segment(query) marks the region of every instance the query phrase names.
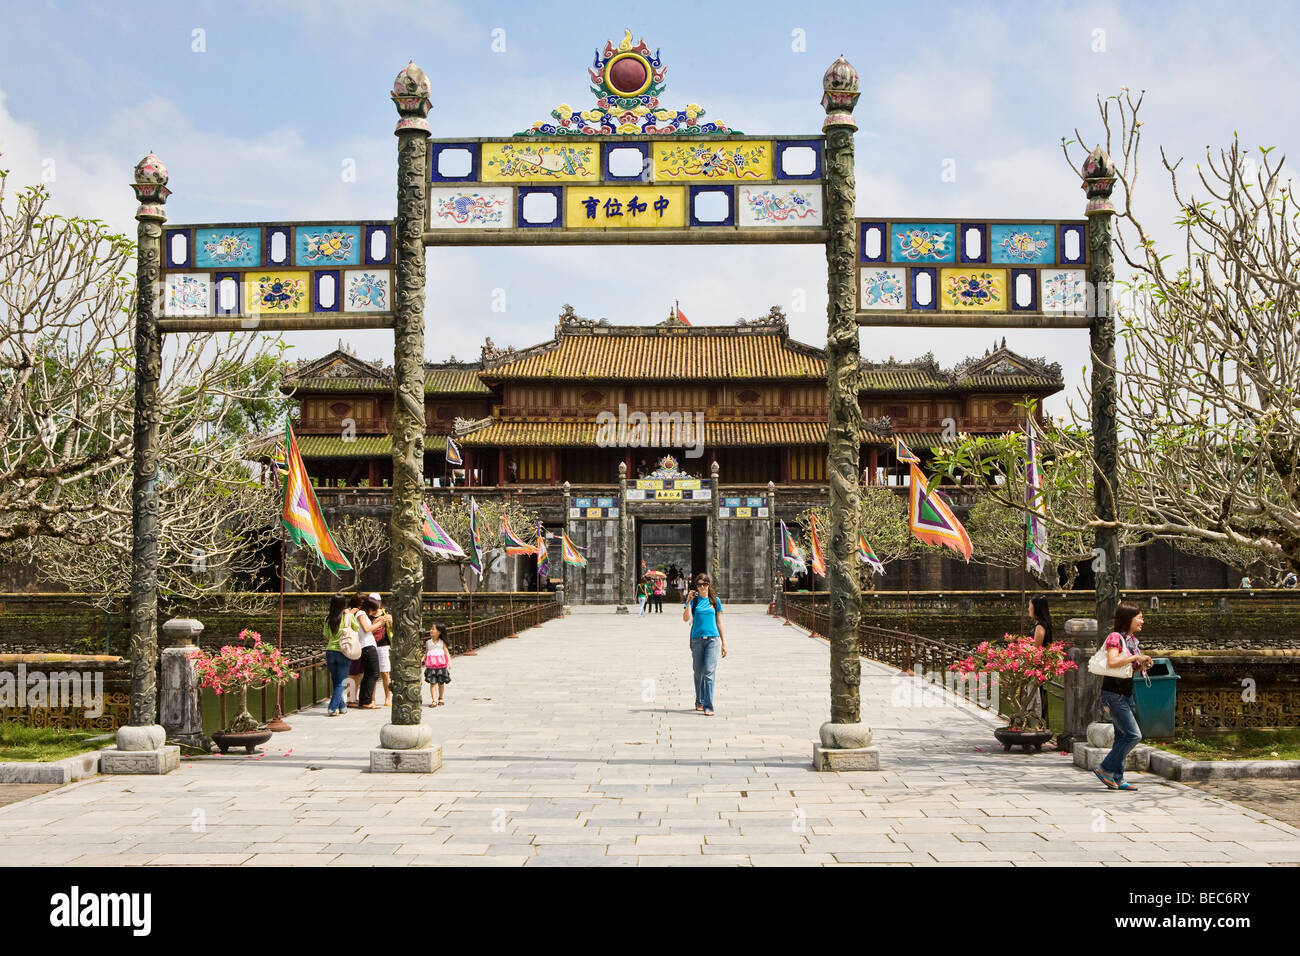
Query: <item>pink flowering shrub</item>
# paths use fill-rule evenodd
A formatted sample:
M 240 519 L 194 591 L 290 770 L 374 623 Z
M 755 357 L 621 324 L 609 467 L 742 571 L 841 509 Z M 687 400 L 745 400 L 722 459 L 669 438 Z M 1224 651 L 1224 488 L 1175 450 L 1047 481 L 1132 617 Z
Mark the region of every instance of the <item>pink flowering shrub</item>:
M 1059 641 L 1040 648 L 1032 638 L 1005 634 L 1002 643 L 985 641 L 979 644 L 971 655 L 947 668 L 969 680 L 983 674 L 995 674 L 1000 695 L 1010 702 L 1009 730 L 1038 730 L 1047 728 L 1046 715 L 1034 714 L 1040 686 L 1077 668 L 1076 664 L 1066 659 L 1065 644 Z
M 250 687 L 259 688 L 266 685 L 280 685 L 297 678 L 299 674 L 290 668 L 286 659 L 279 649 L 263 643 L 260 633 L 246 628 L 238 635 L 243 645 L 225 645 L 214 655 L 197 649 L 189 654 L 201 687 L 210 688 L 218 695 L 238 690 L 240 694 L 241 712 L 231 723 L 230 732 L 242 732 L 258 729 L 258 723 L 247 710 L 247 693 Z

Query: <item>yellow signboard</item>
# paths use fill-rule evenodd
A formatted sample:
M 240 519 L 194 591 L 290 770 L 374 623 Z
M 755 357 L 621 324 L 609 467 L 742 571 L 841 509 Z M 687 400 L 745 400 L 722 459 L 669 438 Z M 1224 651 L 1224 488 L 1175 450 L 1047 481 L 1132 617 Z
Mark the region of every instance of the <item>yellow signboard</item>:
M 602 509 L 598 507 L 593 507 L 586 509 L 586 516 L 589 518 L 598 518 L 602 517 Z
M 686 188 L 681 186 L 658 187 L 652 184 L 630 186 L 565 186 L 565 225 L 569 228 L 681 228 L 687 225 L 687 201 Z
M 660 489 L 655 491 L 655 500 L 682 500 L 682 493 L 680 489 Z
M 306 271 L 288 271 L 268 270 L 264 271 L 249 271 L 244 275 L 245 299 L 244 311 L 246 315 L 267 314 L 295 314 L 311 312 L 310 288 L 310 273 Z
M 525 142 L 521 143 L 482 143 L 481 176 L 483 182 L 514 182 L 537 183 L 598 181 L 600 177 L 600 147 L 595 143 L 558 144 Z
M 747 518 L 752 517 L 753 508 L 745 507 L 742 507 L 734 509 L 734 516 L 738 518 Z
M 1010 312 L 1007 283 L 1007 270 L 974 266 L 965 268 L 945 268 L 940 270 L 939 301 L 941 310 L 958 312 L 977 311 Z
M 767 181 L 773 179 L 773 143 L 768 141 L 745 141 L 739 142 L 702 141 L 698 142 L 652 142 L 654 173 L 656 181 L 711 181 L 746 182 Z

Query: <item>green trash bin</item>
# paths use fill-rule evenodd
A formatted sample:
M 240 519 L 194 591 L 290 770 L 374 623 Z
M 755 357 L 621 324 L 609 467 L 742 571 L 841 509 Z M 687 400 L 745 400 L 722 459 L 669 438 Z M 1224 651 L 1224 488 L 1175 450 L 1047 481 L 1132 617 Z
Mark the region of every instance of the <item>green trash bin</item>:
M 1135 715 L 1140 729 L 1144 738 L 1173 738 L 1175 731 L 1176 694 L 1176 683 L 1179 677 L 1175 672 L 1170 658 L 1155 658 L 1146 675 L 1150 683 L 1138 673 L 1134 674 Z

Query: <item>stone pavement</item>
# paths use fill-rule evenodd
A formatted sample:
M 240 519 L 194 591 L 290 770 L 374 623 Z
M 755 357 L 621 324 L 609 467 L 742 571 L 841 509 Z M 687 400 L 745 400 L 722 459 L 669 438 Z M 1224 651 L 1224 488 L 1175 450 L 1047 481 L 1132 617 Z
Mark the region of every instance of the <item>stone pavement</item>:
M 263 757 L 198 757 L 165 777 L 95 777 L 0 809 L 0 865 L 43 864 L 651 865 L 712 864 L 1079 865 L 1300 863 L 1300 830 L 1229 802 L 1150 775 L 1136 774 L 1137 791 L 1110 792 L 1060 754 L 1005 754 L 991 737 L 992 718 L 942 694 L 923 699 L 890 668 L 864 661 L 863 708 L 882 753 L 881 773 L 821 774 L 811 771 L 812 741 L 828 710 L 828 645 L 753 608 L 726 609 L 730 655 L 720 666 L 716 717 L 695 713 L 685 625 L 669 606 L 662 615 L 616 617 L 610 608 L 588 608 L 454 662 L 447 707 L 424 711 L 445 751 L 443 769 L 433 775 L 369 774 L 368 754 L 388 713 L 356 711 L 330 720 L 322 706 L 289 716 L 294 731 L 274 737 Z

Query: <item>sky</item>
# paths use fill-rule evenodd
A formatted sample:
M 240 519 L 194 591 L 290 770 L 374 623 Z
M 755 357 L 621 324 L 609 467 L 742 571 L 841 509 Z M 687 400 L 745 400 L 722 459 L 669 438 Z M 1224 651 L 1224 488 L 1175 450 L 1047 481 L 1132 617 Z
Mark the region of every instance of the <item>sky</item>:
M 856 140 L 857 214 L 882 218 L 1082 218 L 1085 199 L 1060 145 L 1078 129 L 1089 146 L 1102 135 L 1096 97 L 1144 89 L 1143 166 L 1134 200 L 1157 243 L 1175 244 L 1174 207 L 1158 148 L 1192 165 L 1233 138 L 1290 153 L 1300 130 L 1300 78 L 1291 64 L 1300 29 L 1288 5 L 1251 2 L 805 3 L 627 3 L 616 13 L 512 2 L 282 0 L 278 2 L 0 2 L 0 168 L 10 169 L 9 185 L 44 182 L 61 213 L 97 217 L 134 236 L 131 168 L 154 150 L 170 170 L 169 222 L 391 219 L 396 207 L 396 114 L 388 94 L 396 74 L 412 58 L 431 77 L 433 137 L 505 136 L 527 128 L 561 103 L 590 104 L 586 69 L 596 49 L 630 31 L 660 53 L 667 72 L 664 105 L 700 104 L 709 117 L 752 135 L 821 132 L 821 75 L 843 53 L 862 76 Z M 794 338 L 820 346 L 826 339 L 825 258 L 820 246 L 433 248 L 427 254 L 426 356 L 475 360 L 485 339 L 522 348 L 549 339 L 563 306 L 618 324 L 651 324 L 664 319 L 675 300 L 695 325 L 729 324 L 783 307 Z M 1047 405 L 1057 415 L 1086 376 L 1086 331 L 954 330 L 862 329 L 861 351 L 866 360 L 910 359 L 931 351 L 945 368 L 1002 340 L 1021 354 L 1062 363 L 1068 390 Z M 361 358 L 392 360 L 391 331 L 286 333 L 291 357 L 316 358 L 345 341 Z

